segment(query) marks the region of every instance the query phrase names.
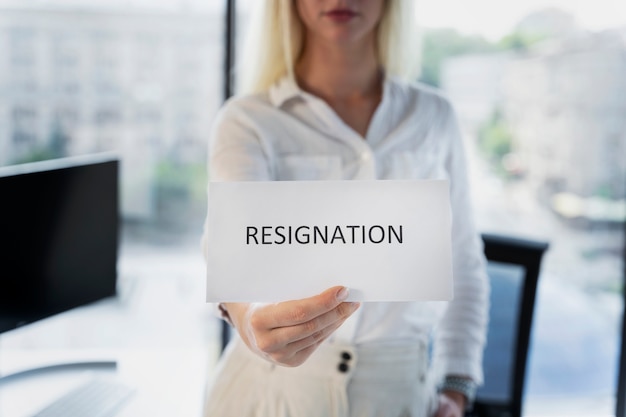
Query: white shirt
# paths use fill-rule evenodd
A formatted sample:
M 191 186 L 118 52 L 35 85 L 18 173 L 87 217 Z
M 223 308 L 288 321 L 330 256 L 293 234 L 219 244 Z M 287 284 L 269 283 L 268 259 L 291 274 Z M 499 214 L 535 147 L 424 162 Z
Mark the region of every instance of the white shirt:
M 221 108 L 214 122 L 209 145 L 209 178 L 216 181 L 297 180 L 448 179 L 451 183 L 454 298 L 452 302 L 366 303 L 335 332 L 333 339 L 356 344 L 418 340 L 427 343 L 434 336 L 434 365 L 440 375 L 466 375 L 482 383 L 482 355 L 485 342 L 488 304 L 488 288 L 482 244 L 473 224 L 462 139 L 452 107 L 442 94 L 426 86 L 411 84 L 388 78 L 384 83 L 382 100 L 374 114 L 364 138 L 344 122 L 325 101 L 299 89 L 293 79 L 283 78 L 266 93 L 232 98 Z

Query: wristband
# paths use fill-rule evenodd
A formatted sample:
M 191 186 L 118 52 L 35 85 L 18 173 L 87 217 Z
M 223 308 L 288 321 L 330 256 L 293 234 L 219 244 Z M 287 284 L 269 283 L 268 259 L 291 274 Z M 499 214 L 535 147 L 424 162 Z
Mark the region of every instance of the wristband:
M 444 380 L 438 387 L 438 391 L 441 392 L 446 390 L 460 393 L 465 396 L 466 400 L 466 411 L 471 410 L 476 395 L 477 385 L 475 382 L 468 378 L 452 376 L 447 376 Z

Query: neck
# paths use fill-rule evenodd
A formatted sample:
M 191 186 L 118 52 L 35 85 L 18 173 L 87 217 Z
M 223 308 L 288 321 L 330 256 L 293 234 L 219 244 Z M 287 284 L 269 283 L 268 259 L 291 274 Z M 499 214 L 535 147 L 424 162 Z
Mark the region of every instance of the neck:
M 381 68 L 378 62 L 373 40 L 355 45 L 344 45 L 330 44 L 310 39 L 306 44 L 302 55 L 295 68 L 296 77 L 300 87 L 326 100 L 344 100 L 357 99 L 379 94 L 381 87 Z

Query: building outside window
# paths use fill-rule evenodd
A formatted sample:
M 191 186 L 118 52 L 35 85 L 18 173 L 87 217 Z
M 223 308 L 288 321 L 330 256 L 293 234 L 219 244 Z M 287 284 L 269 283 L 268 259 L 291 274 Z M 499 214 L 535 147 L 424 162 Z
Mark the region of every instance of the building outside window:
M 145 234 L 147 229 L 166 240 L 199 240 L 205 207 L 206 163 L 206 143 L 212 118 L 221 103 L 223 5 L 204 1 L 119 2 L 58 0 L 42 3 L 1 0 L 0 5 L 0 44 L 9 46 L 9 53 L 0 62 L 0 106 L 9 122 L 0 132 L 0 148 L 8 151 L 0 153 L 0 166 L 41 159 L 107 151 L 117 152 L 122 157 L 122 209 L 127 231 Z M 21 105 L 26 99 L 30 106 Z
M 607 1 L 596 5 L 563 3 L 557 8 L 545 3 L 520 15 L 506 31 L 490 35 L 487 20 L 484 29 L 450 21 L 450 28 L 432 28 L 424 33 L 425 72 L 422 80 L 440 87 L 453 101 L 463 128 L 470 161 L 472 185 L 478 223 L 481 231 L 548 241 L 551 245 L 545 256 L 540 277 L 529 357 L 524 411 L 527 416 L 614 416 L 623 305 L 624 222 L 626 217 L 626 73 L 626 6 Z M 421 21 L 445 19 L 444 15 L 433 9 Z M 612 6 L 622 11 L 621 18 L 612 17 Z M 506 6 L 497 9 L 507 16 Z M 499 16 L 493 9 L 488 16 Z

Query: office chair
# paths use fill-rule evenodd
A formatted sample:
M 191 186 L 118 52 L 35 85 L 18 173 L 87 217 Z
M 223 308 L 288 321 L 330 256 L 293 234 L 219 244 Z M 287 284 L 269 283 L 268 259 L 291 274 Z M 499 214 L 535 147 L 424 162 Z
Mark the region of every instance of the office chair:
M 527 356 L 534 308 L 536 291 L 542 258 L 549 245 L 544 242 L 483 233 L 484 250 L 488 263 L 488 273 L 491 285 L 490 316 L 487 345 L 484 357 L 485 383 L 478 391 L 474 409 L 465 417 L 521 417 L 522 402 L 525 381 Z M 226 346 L 230 338 L 231 327 L 223 320 L 221 331 L 222 350 Z
M 467 413 L 467 417 L 521 417 L 528 351 L 534 310 L 536 292 L 542 258 L 548 247 L 548 243 L 539 241 L 489 234 L 483 234 L 484 249 L 488 264 L 487 268 L 491 286 L 489 323 L 487 341 L 484 357 L 485 384 L 478 390 L 473 412 Z
M 616 417 L 626 417 L 626 315 L 624 311 L 622 314 L 621 339 L 620 353 L 616 401 Z M 623 246 L 623 278 L 624 278 L 622 291 L 623 303 L 626 307 L 626 245 Z M 624 234 L 624 240 L 626 243 L 626 222 L 622 223 Z

